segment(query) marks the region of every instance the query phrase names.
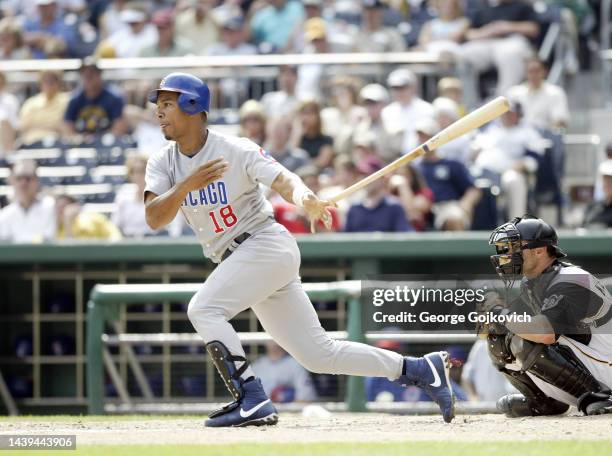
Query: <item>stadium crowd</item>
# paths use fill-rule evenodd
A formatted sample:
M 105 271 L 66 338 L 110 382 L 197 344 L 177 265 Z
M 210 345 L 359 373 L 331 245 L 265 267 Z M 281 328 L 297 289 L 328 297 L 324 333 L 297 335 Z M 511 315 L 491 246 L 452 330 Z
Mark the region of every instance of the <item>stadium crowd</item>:
M 411 68 L 398 66 L 382 80 L 363 80 L 349 75 L 329 75 L 320 64 L 280 65 L 273 89 L 254 100 L 251 82 L 246 76 L 210 83 L 215 97 L 222 101 L 238 93 L 243 102 L 237 111 L 237 124 L 220 127 L 252 139 L 323 197 L 329 197 L 416 147 L 462 116 L 484 97 L 499 93 L 510 98 L 511 110 L 487 128 L 463 137 L 427 155 L 342 202 L 334 216 L 333 230 L 350 232 L 490 229 L 502 218 L 537 211 L 541 204 L 562 204 L 561 170 L 555 168 L 563 148 L 561 139 L 572 118 L 564 88 L 547 82 L 548 63 L 536 57 L 546 23 L 534 5 L 523 0 L 364 0 L 358 1 L 302 0 L 208 0 L 133 2 L 118 0 L 7 0 L 0 2 L 0 60 L 82 58 L 78 86 L 58 70 L 43 70 L 38 76 L 38 86 L 8 78 L 0 69 L 0 206 L 0 239 L 27 242 L 75 237 L 115 238 L 188 233 L 180 219 L 161 233 L 152 231 L 145 223 L 141 197 L 147 156 L 165 144 L 156 124 L 154 107 L 146 103 L 144 95 L 157 81 L 139 80 L 127 68 L 125 81 L 107 81 L 98 58 L 201 56 L 232 56 L 277 53 L 314 54 L 336 52 L 381 53 L 412 50 L 429 52 L 452 65 L 456 76 L 439 77 L 435 93 L 422 94 L 424 84 Z M 602 188 L 600 200 L 587 209 L 584 222 L 596 226 L 612 226 L 612 162 L 601 163 Z M 573 24 L 577 51 L 584 36 L 584 22 L 595 15 L 587 1 L 548 0 L 549 6 L 561 11 L 560 19 Z M 270 194 L 276 218 L 296 234 L 310 231 L 304 212 Z M 568 72 L 579 71 L 579 52 L 574 53 Z M 492 69 L 494 83 L 486 90 Z

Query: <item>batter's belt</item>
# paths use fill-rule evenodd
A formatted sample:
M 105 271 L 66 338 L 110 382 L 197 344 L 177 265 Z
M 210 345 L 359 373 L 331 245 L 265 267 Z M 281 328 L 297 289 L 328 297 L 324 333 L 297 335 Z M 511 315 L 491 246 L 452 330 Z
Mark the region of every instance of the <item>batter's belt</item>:
M 223 261 L 229 257 L 239 246 L 242 243 L 248 239 L 251 235 L 250 233 L 245 232 L 234 238 L 230 245 L 227 249 L 223 254 L 221 258 L 221 261 Z

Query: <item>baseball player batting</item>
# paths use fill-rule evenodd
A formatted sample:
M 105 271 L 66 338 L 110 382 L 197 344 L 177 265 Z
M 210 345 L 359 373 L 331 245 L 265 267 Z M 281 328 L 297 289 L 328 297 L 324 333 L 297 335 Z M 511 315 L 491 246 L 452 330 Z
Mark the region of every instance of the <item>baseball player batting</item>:
M 150 93 L 149 100 L 157 105 L 157 119 L 169 144 L 149 158 L 146 170 L 145 202 L 147 223 L 155 230 L 169 224 L 180 211 L 197 236 L 205 255 L 218 265 L 189 303 L 188 317 L 206 345 L 206 349 L 235 401 L 211 414 L 205 425 L 215 427 L 277 424 L 277 411 L 250 367 L 238 337 L 228 320 L 249 307 L 254 311 L 266 332 L 293 357 L 312 372 L 389 378 L 404 385 L 416 385 L 424 389 L 440 407 L 444 420 L 449 423 L 454 417 L 454 396 L 449 380 L 449 361 L 447 352 L 434 352 L 421 357 L 411 357 L 359 343 L 333 340 L 326 334 L 307 295 L 303 290 L 299 276 L 300 256 L 296 241 L 288 231 L 274 220 L 271 206 L 264 196 L 260 184 L 271 187 L 287 201 L 304 208 L 312 222 L 322 220 L 326 225 L 331 222 L 329 210 L 333 203 L 321 200 L 296 176 L 273 159 L 258 145 L 247 139 L 225 136 L 207 127 L 210 98 L 209 87 L 196 76 L 174 72 L 164 78 L 157 89 Z
M 587 271 L 566 261 L 566 254 L 557 247 L 557 235 L 553 227 L 541 219 L 529 216 L 515 218 L 495 229 L 490 238 L 490 244 L 496 247 L 496 254 L 491 257 L 495 269 L 509 287 L 514 280 L 520 280 L 520 296 L 510 303 L 492 299 L 485 304 L 486 310 L 498 313 L 527 312 L 533 316 L 530 322 L 498 324 L 485 328 L 490 356 L 496 366 L 521 393 L 503 396 L 498 402 L 498 409 L 510 417 L 564 414 L 572 404 L 587 415 L 612 413 L 612 298 L 604 285 Z

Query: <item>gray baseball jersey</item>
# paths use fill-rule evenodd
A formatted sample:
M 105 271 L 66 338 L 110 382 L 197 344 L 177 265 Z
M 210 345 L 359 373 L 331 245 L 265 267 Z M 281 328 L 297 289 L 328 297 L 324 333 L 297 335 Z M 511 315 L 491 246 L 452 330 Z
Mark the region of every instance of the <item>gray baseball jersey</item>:
M 253 232 L 265 226 L 273 223 L 273 211 L 259 184 L 270 186 L 284 168 L 272 158 L 259 146 L 247 139 L 226 136 L 209 129 L 206 143 L 198 153 L 190 157 L 179 152 L 177 144 L 173 141 L 149 158 L 146 169 L 146 183 L 145 190 L 161 196 L 178 182 L 182 181 L 198 167 L 211 160 L 222 157 L 229 163 L 228 169 L 222 178 L 204 188 L 190 192 L 182 203 L 180 210 L 202 244 L 204 254 L 214 262 L 220 262 L 221 257 L 234 238 L 245 232 Z

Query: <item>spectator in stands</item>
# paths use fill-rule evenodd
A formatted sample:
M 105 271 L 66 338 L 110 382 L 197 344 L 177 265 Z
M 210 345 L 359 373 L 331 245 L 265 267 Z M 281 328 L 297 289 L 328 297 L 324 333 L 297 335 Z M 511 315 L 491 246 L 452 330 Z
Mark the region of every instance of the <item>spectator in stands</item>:
M 0 241 L 30 243 L 53 239 L 56 232 L 56 223 L 53 198 L 41 195 L 39 181 L 37 175 L 37 166 L 34 160 L 18 160 L 12 165 L 10 180 L 14 192 L 12 203 L 0 210 Z
M 419 165 L 419 169 L 423 175 L 428 186 L 433 191 L 434 203 L 432 207 L 432 212 L 434 216 L 433 225 L 435 229 L 449 231 L 460 231 L 468 229 L 470 225 L 474 209 L 481 196 L 480 190 L 475 187 L 471 176 L 465 165 L 458 161 L 446 158 L 441 158 L 435 149 L 426 153 Z M 417 123 L 416 127 L 419 143 L 424 143 L 439 131 L 439 127 L 433 119 L 423 119 Z
M 18 123 L 19 101 L 15 95 L 8 91 L 6 77 L 4 73 L 0 72 L 0 158 L 7 155 L 12 152 L 16 137 L 18 128 Z
M 125 165 L 129 182 L 133 183 L 133 186 L 124 186 L 117 194 L 115 198 L 115 210 L 112 215 L 111 219 L 113 223 L 120 231 L 123 236 L 128 237 L 141 237 L 156 234 L 146 223 L 143 197 L 144 193 L 144 176 L 146 167 L 147 159 L 144 155 L 133 155 L 127 158 Z
M 365 188 L 366 195 L 362 202 L 352 205 L 348 212 L 344 232 L 401 232 L 412 231 L 413 229 L 400 202 L 390 194 L 388 186 L 388 178 L 384 177 L 375 181 Z M 384 165 L 381 161 L 371 157 L 361 161 L 356 165 L 363 178 L 381 169 Z
M 191 0 L 189 8 L 177 14 L 176 21 L 176 25 L 177 35 L 192 43 L 197 55 L 205 55 L 209 47 L 213 44 L 217 42 L 219 37 L 218 26 L 211 12 L 216 3 L 216 0 Z
M 21 26 L 15 18 L 11 17 L 5 17 L 0 22 L 0 60 L 13 60 L 28 59 L 32 57 L 29 49 L 24 43 L 24 39 Z
M 99 23 L 99 31 L 102 38 L 105 39 L 122 29 L 127 28 L 127 24 L 121 21 L 120 16 L 121 12 L 125 9 L 128 4 L 128 0 L 112 0 L 105 9 L 100 18 Z
M 356 46 L 359 52 L 381 53 L 388 52 L 401 52 L 405 50 L 405 42 L 402 36 L 396 28 L 384 26 L 383 21 L 386 6 L 384 2 L 380 0 L 362 0 L 362 19 L 360 33 L 357 39 Z
M 16 138 L 16 130 L 13 128 L 11 120 L 7 116 L 6 112 L 0 110 L 0 161 L 4 160 L 7 157 L 13 152 L 15 144 Z
M 527 213 L 528 183 L 528 175 L 536 172 L 538 167 L 538 156 L 544 152 L 544 143 L 541 137 L 534 128 L 522 121 L 522 105 L 514 100 L 510 100 L 510 109 L 501 118 L 501 122 L 492 124 L 474 140 L 473 146 L 476 152 L 475 165 L 482 170 L 485 170 L 496 184 L 500 185 L 507 202 L 507 216 L 510 218 Z
M 307 152 L 313 161 L 313 164 L 321 170 L 331 166 L 334 157 L 333 140 L 331 137 L 323 134 L 320 114 L 321 106 L 316 100 L 304 100 L 299 107 L 299 125 L 301 129 L 298 142 L 298 146 Z
M 414 73 L 407 68 L 399 68 L 390 73 L 387 80 L 387 83 L 391 90 L 394 101 L 383 109 L 382 114 L 383 121 L 388 131 L 392 134 L 402 133 L 403 137 L 402 148 L 404 153 L 408 152 L 418 145 L 417 138 L 414 126 L 419 120 L 433 117 L 433 107 L 427 102 L 418 97 L 417 92 L 417 79 Z
M 389 94 L 386 88 L 379 84 L 368 84 L 362 88 L 359 94 L 362 106 L 365 108 L 367 116 L 357 125 L 354 133 L 354 137 L 362 136 L 367 132 L 372 132 L 374 136 L 379 157 L 386 162 L 392 161 L 400 156 L 402 148 L 403 135 L 399 131 L 393 134 L 388 130 L 382 118 L 382 112 L 389 101 Z
M 80 72 L 82 87 L 73 94 L 70 100 L 64 116 L 64 130 L 67 137 L 78 139 L 78 134 L 90 137 L 108 132 L 113 133 L 116 137 L 127 133 L 127 123 L 123 116 L 124 101 L 121 96 L 105 85 L 102 76 L 102 72 L 94 59 L 87 58 L 83 61 Z
M 305 13 L 305 17 L 304 20 L 297 23 L 293 30 L 284 51 L 290 53 L 302 53 L 306 45 L 304 34 L 304 26 L 307 21 L 312 18 L 321 18 L 323 11 L 323 0 L 302 0 Z
M 325 71 L 325 66 L 319 63 L 301 64 L 298 69 L 298 78 L 296 91 L 299 99 L 314 98 L 322 97 L 321 84 Z M 327 37 L 327 27 L 325 21 L 321 18 L 312 18 L 305 22 L 304 27 L 304 34 L 306 45 L 303 51 L 304 54 L 323 54 L 333 51 L 330 47 Z
M 158 41 L 158 33 L 156 27 L 148 21 L 148 15 L 145 7 L 137 3 L 129 3 L 121 12 L 119 17 L 122 22 L 129 26 L 121 28 L 107 38 L 103 43 L 114 49 L 116 57 L 121 58 L 131 58 L 140 56 L 144 49 L 155 46 Z
M 434 199 L 432 189 L 428 188 L 424 178 L 415 166 L 408 165 L 401 168 L 390 178 L 389 183 L 391 193 L 397 196 L 405 211 L 411 224 L 416 231 L 425 231 L 428 227 L 428 222 L 431 216 L 431 210 Z
M 334 141 L 334 150 L 339 154 L 351 153 L 351 141 L 357 126 L 367 118 L 367 110 L 358 104 L 358 94 L 362 84 L 358 79 L 348 76 L 336 76 L 331 83 L 331 105 L 322 109 L 321 113 L 322 127 L 323 133 L 332 137 Z
M 104 215 L 96 212 L 85 211 L 80 203 L 73 196 L 63 193 L 59 193 L 56 197 L 55 211 L 57 223 L 57 228 L 56 239 L 94 239 L 117 240 L 121 238 L 121 234 L 118 228 Z
M 489 0 L 487 4 L 476 10 L 476 14 L 471 19 L 471 27 L 466 33 L 466 42 L 461 47 L 459 58 L 460 70 L 466 87 L 472 87 L 474 102 L 477 93 L 474 87 L 474 82 L 473 72 L 480 73 L 494 67 L 498 70 L 497 94 L 505 94 L 510 87 L 517 84 L 522 80 L 524 73 L 524 61 L 532 54 L 530 40 L 539 37 L 539 27 L 533 6 L 521 0 L 501 0 L 493 2 Z
M 311 159 L 307 152 L 299 148 L 292 145 L 290 141 L 292 134 L 292 119 L 285 116 L 272 118 L 268 123 L 267 132 L 267 139 L 265 149 L 273 158 L 286 168 L 293 172 L 298 169 L 310 164 Z
M 157 28 L 158 39 L 156 44 L 145 47 L 140 52 L 140 57 L 178 57 L 187 55 L 193 53 L 192 43 L 179 36 L 176 36 L 174 24 L 174 16 L 173 11 L 169 9 L 157 11 L 153 14 L 152 21 L 153 25 Z
M 239 117 L 240 127 L 239 136 L 248 138 L 260 146 L 266 143 L 266 127 L 267 119 L 262 104 L 255 100 L 247 100 L 241 107 L 239 111 Z
M 563 88 L 546 81 L 547 71 L 546 63 L 535 56 L 528 59 L 526 65 L 526 83 L 510 88 L 508 93 L 509 97 L 520 102 L 523 109 L 525 122 L 537 128 L 555 131 L 567 128 L 569 121 L 569 110 L 567 97 Z
M 263 49 L 269 48 L 270 51 L 281 51 L 287 46 L 291 33 L 297 24 L 305 19 L 305 13 L 301 1 L 295 0 L 267 0 L 268 5 L 256 12 L 251 20 L 251 35 L 254 42 Z
M 61 91 L 62 77 L 62 73 L 57 71 L 49 70 L 45 70 L 40 73 L 39 78 L 40 93 L 31 97 L 25 101 L 21 108 L 19 118 L 21 142 L 25 144 L 31 144 L 43 140 L 47 138 L 58 139 L 61 134 L 64 116 L 70 97 L 68 93 Z
M 77 33 L 73 25 L 66 23 L 63 18 L 56 0 L 36 0 L 38 11 L 38 17 L 26 21 L 24 25 L 24 36 L 26 44 L 30 47 L 32 54 L 34 58 L 45 58 L 63 56 L 70 56 L 75 44 L 77 40 Z
M 435 0 L 434 3 L 437 16 L 424 24 L 420 32 L 418 42 L 419 46 L 426 51 L 435 53 L 453 58 L 457 53 L 459 49 L 459 44 L 463 41 L 465 34 L 469 28 L 470 24 L 469 20 L 463 15 L 460 0 Z
M 467 166 L 470 162 L 471 158 L 471 142 L 474 136 L 473 132 L 469 132 L 438 148 L 438 155 L 442 157 L 456 160 L 461 162 Z M 460 118 L 459 108 L 456 102 L 449 98 L 439 97 L 434 100 L 432 104 L 434 108 L 434 118 L 441 130 L 449 126 Z
M 496 401 L 501 397 L 507 394 L 515 393 L 516 391 L 500 371 L 497 370 L 491 361 L 488 352 L 486 339 L 477 339 L 470 351 L 462 373 L 462 385 L 468 396 L 470 401 Z
M 297 110 L 299 103 L 295 93 L 297 80 L 297 66 L 283 65 L 279 67 L 277 81 L 278 90 L 264 94 L 261 101 L 265 111 L 268 116 L 275 115 L 293 115 Z
M 600 164 L 598 172 L 602 177 L 604 198 L 602 201 L 594 202 L 587 208 L 584 219 L 584 226 L 592 228 L 612 228 L 612 159 L 608 159 Z
M 245 20 L 243 16 L 229 16 L 224 18 L 220 22 L 220 41 L 213 44 L 208 48 L 207 54 L 216 56 L 231 55 L 253 55 L 257 54 L 257 49 L 253 44 L 246 42 L 247 32 L 245 28 Z
M 463 98 L 463 87 L 460 79 L 453 77 L 445 77 L 438 80 L 437 91 L 438 97 L 442 97 L 451 99 L 457 104 L 460 117 L 463 117 L 467 112 Z
M 293 358 L 286 353 L 279 345 L 272 341 L 266 343 L 266 354 L 259 358 L 252 364 L 252 368 L 255 373 L 261 380 L 262 385 L 268 397 L 273 401 L 278 403 L 299 402 L 311 402 L 317 399 L 316 391 L 309 373 Z

